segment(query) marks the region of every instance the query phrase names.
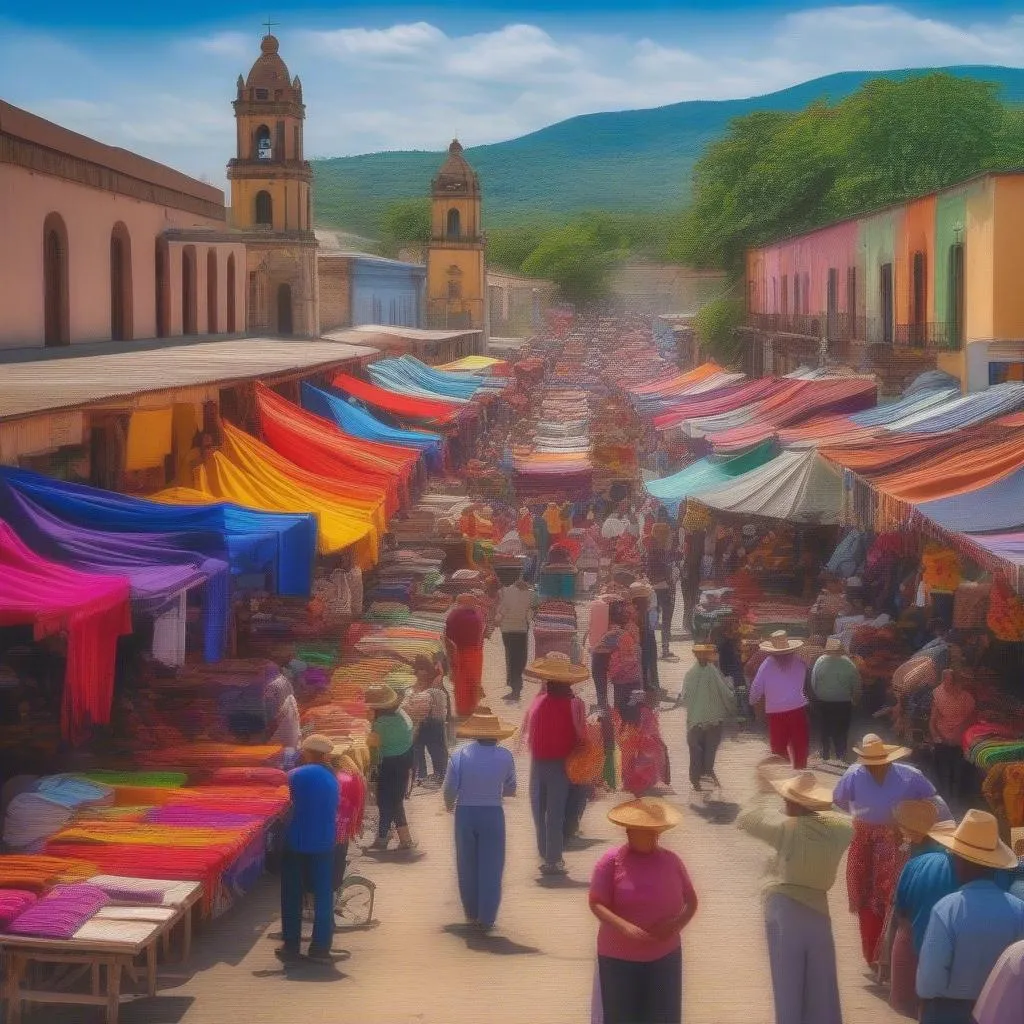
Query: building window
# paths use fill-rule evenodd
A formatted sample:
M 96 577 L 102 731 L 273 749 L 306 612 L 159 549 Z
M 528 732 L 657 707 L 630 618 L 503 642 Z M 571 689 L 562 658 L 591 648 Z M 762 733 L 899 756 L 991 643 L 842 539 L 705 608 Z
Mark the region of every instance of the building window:
M 802 311 L 804 315 L 810 314 L 810 277 L 809 273 L 804 273 L 803 278 L 802 296 L 803 306 Z
M 802 309 L 801 298 L 801 275 L 798 273 L 794 275 L 794 314 L 799 315 Z
M 226 299 L 226 333 L 235 333 L 237 329 L 236 324 L 236 266 L 235 257 L 233 253 L 228 256 L 227 264 Z
M 886 263 L 880 267 L 880 304 L 881 326 L 881 340 L 883 344 L 892 345 L 894 329 L 893 316 L 894 311 L 893 294 L 893 268 L 891 263 Z
M 255 223 L 260 226 L 273 226 L 273 201 L 269 192 L 263 190 L 258 192 L 255 198 Z
M 781 313 L 784 315 L 788 314 L 789 302 L 789 284 L 788 275 L 782 275 L 781 282 Z
M 117 341 L 131 340 L 133 333 L 131 243 L 129 233 L 123 222 L 117 222 L 112 231 L 110 241 L 110 305 L 111 339 Z
M 830 320 L 838 313 L 838 270 L 834 268 L 829 268 L 827 282 L 826 311 L 827 315 Z
M 293 159 L 297 161 L 302 159 L 301 148 L 300 129 L 298 125 L 293 127 Z
M 218 333 L 218 270 L 216 249 L 210 248 L 207 252 L 207 279 L 206 283 L 207 299 L 207 333 L 214 334 Z
M 964 277 L 964 247 L 962 242 L 949 247 L 949 263 L 948 306 L 947 316 L 949 325 L 949 345 L 958 349 L 963 342 L 964 332 L 964 302 L 965 298 Z
M 182 334 L 187 335 L 194 335 L 198 334 L 197 321 L 197 260 L 194 246 L 189 245 L 182 248 L 182 286 L 181 290 L 182 306 Z
M 460 214 L 458 209 L 453 208 L 448 211 L 446 225 L 446 237 L 453 239 L 459 238 L 461 234 L 460 226 Z
M 267 100 L 269 97 L 269 91 L 266 89 L 255 89 L 255 96 L 257 100 Z
M 161 237 L 156 240 L 155 249 L 155 293 L 156 315 L 156 335 L 160 338 L 167 337 L 170 333 L 169 317 L 170 295 L 170 265 L 167 240 Z
M 847 271 L 846 290 L 846 306 L 847 314 L 851 319 L 856 316 L 857 308 L 857 272 L 856 267 L 849 267 Z
M 284 282 L 277 288 L 277 322 L 278 334 L 288 336 L 293 333 L 293 315 L 291 286 Z
M 44 299 L 44 340 L 46 346 L 62 346 L 70 343 L 69 317 L 69 256 L 66 226 L 59 214 L 51 213 L 45 219 L 43 227 Z
M 917 345 L 924 344 L 927 318 L 927 295 L 926 262 L 925 252 L 920 251 L 913 253 L 910 304 L 911 330 L 911 343 Z
M 276 130 L 276 138 L 277 158 L 280 162 L 285 160 L 285 125 L 284 121 L 277 121 L 275 126 Z
M 1013 382 L 1024 382 L 1024 363 L 1016 362 L 989 362 L 989 386 Z
M 261 125 L 255 130 L 254 141 L 254 153 L 257 160 L 271 160 L 273 156 L 273 149 L 270 131 L 268 125 Z

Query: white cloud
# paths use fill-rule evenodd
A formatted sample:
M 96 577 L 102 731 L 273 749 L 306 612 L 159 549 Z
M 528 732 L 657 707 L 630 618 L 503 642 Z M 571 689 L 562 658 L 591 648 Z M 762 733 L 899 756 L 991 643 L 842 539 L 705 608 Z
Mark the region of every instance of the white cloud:
M 489 143 L 531 132 L 560 119 L 594 111 L 656 106 L 688 99 L 723 99 L 763 94 L 832 72 L 973 63 L 1024 64 L 1024 17 L 953 20 L 918 16 L 895 5 L 872 4 L 793 12 L 748 25 L 724 12 L 717 24 L 696 23 L 684 13 L 656 30 L 637 15 L 631 31 L 598 32 L 580 22 L 553 27 L 502 21 L 470 32 L 424 21 L 362 26 L 343 21 L 279 31 L 282 54 L 292 73 L 301 75 L 307 107 L 306 147 L 310 155 L 325 156 L 390 149 L 442 149 L 456 133 L 466 145 Z M 8 27 L 0 36 L 0 96 L 70 127 L 221 183 L 235 143 L 231 105 L 237 74 L 245 74 L 259 53 L 256 35 L 231 28 L 197 37 L 90 37 L 88 41 Z

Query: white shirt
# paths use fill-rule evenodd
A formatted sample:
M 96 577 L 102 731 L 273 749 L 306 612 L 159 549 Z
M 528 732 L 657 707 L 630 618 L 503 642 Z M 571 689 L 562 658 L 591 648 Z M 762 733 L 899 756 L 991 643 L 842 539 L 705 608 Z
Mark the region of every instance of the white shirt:
M 501 589 L 497 611 L 498 622 L 502 632 L 528 632 L 530 613 L 533 606 L 534 594 L 532 588 L 520 588 L 516 583 Z

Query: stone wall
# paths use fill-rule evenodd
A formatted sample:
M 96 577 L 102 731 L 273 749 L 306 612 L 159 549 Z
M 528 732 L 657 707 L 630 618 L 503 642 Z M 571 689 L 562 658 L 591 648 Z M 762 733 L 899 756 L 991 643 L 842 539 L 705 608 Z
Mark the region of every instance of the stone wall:
M 320 331 L 324 332 L 353 326 L 351 312 L 351 288 L 350 265 L 346 260 L 333 259 L 331 260 L 318 260 Z
M 309 241 L 247 238 L 248 274 L 248 328 L 250 333 L 275 335 L 290 334 L 301 337 L 315 337 L 319 336 L 316 244 L 312 236 Z M 287 331 L 279 300 L 282 285 L 287 285 L 291 291 L 292 314 L 291 331 Z

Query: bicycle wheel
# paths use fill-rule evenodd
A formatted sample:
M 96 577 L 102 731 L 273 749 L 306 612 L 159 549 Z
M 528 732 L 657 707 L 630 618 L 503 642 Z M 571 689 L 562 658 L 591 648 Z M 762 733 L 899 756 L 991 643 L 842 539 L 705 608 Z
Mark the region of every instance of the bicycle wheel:
M 362 926 L 370 923 L 372 919 L 375 893 L 375 884 L 360 876 L 350 876 L 335 894 L 334 909 L 335 928 L 350 928 Z

